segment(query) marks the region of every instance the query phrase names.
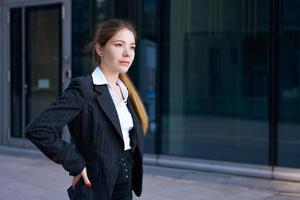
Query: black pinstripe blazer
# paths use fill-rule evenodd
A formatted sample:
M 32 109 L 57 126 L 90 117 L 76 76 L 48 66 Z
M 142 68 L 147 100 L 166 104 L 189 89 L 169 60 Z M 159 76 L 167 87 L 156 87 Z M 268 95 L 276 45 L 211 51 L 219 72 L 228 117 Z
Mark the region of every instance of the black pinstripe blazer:
M 88 176 L 92 184 L 92 188 L 86 188 L 83 184 L 76 186 L 73 199 L 87 199 L 108 200 L 111 198 L 112 192 L 117 176 L 122 153 L 124 150 L 124 146 L 121 129 L 117 113 L 112 99 L 108 90 L 107 85 L 93 85 L 91 74 L 87 76 L 74 78 L 71 82 L 66 90 L 31 122 L 26 128 L 26 135 L 48 158 L 61 165 L 73 176 L 78 175 L 86 165 Z M 142 129 L 129 98 L 127 105 L 133 119 L 134 127 L 130 132 L 130 141 L 133 153 L 134 164 L 133 173 L 133 190 L 137 196 L 140 196 L 142 191 L 143 164 L 143 146 L 144 146 Z M 59 138 L 58 134 L 60 129 L 67 124 L 75 145 L 73 146 Z

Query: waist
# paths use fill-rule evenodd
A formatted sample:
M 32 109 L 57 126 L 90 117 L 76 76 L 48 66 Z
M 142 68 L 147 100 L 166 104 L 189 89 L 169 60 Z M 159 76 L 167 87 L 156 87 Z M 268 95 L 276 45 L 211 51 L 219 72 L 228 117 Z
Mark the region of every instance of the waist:
M 124 159 L 124 160 L 129 158 L 130 160 L 132 157 L 132 153 L 131 149 L 127 149 L 129 150 L 125 150 L 122 154 L 121 158 Z

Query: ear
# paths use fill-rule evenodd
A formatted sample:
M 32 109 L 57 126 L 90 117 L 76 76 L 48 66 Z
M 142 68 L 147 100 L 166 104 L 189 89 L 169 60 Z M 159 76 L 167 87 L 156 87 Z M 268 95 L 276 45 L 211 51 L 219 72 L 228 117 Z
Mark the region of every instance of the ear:
M 100 52 L 102 51 L 102 46 L 101 48 L 100 44 L 96 43 L 94 47 L 98 55 L 100 56 Z

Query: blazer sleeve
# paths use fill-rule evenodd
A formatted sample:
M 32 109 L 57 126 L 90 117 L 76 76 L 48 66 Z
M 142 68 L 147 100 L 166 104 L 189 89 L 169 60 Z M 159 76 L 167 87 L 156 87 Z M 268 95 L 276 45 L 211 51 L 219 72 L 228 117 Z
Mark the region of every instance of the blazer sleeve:
M 83 158 L 76 150 L 72 145 L 59 138 L 59 132 L 63 126 L 67 125 L 71 121 L 80 113 L 84 105 L 84 99 L 80 90 L 80 82 L 79 78 L 74 78 L 71 82 L 68 87 L 63 93 L 63 94 L 46 107 L 42 112 L 38 114 L 36 118 L 26 127 L 25 133 L 26 137 L 40 149 L 48 158 L 57 163 L 62 165 L 64 169 L 68 171 L 70 175 L 74 176 L 79 174 L 82 171 L 86 164 L 85 160 Z

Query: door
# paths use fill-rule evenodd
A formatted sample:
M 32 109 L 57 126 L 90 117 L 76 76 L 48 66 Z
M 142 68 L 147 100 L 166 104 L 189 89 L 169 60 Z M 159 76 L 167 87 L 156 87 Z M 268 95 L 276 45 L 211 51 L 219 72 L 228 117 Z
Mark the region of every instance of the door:
M 8 112 L 9 117 L 6 118 L 7 123 L 7 134 L 6 143 L 13 146 L 24 147 L 32 147 L 31 143 L 25 139 L 24 131 L 27 124 L 52 101 L 59 96 L 68 83 L 71 77 L 70 60 L 70 43 L 69 38 L 70 30 L 68 29 L 70 20 L 66 20 L 66 7 L 64 2 L 51 2 L 41 3 L 39 0 L 39 4 L 34 4 L 27 5 L 19 4 L 9 5 L 5 6 L 7 11 L 7 34 L 3 37 L 7 38 L 6 43 L 8 56 L 4 56 L 7 58 L 7 93 L 7 99 L 5 108 Z M 63 128 L 60 133 L 60 137 L 67 135 L 67 129 Z

